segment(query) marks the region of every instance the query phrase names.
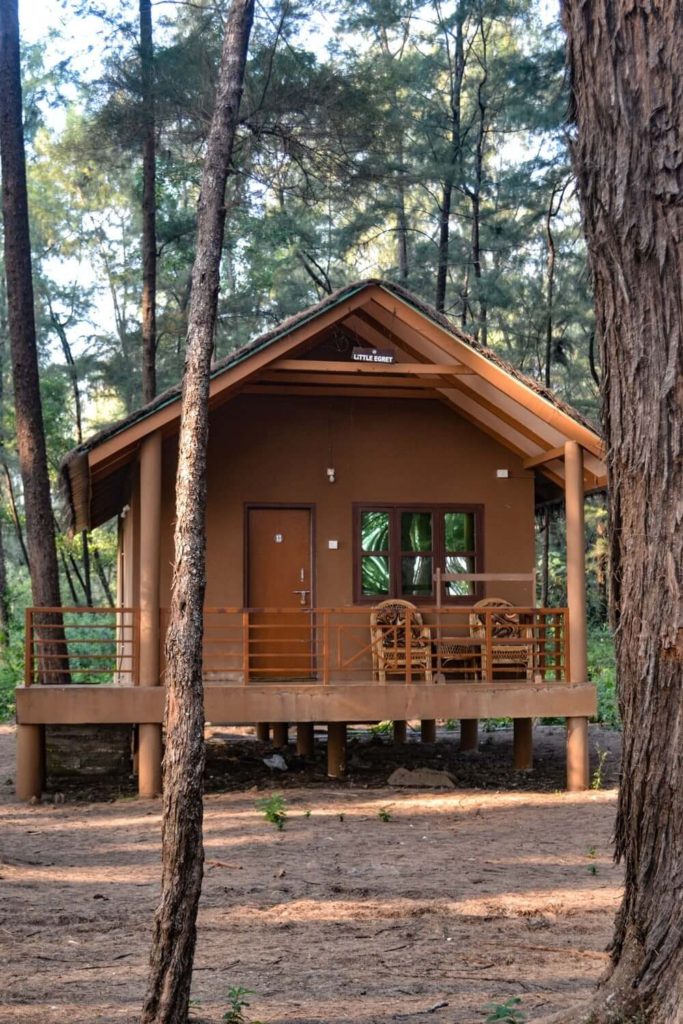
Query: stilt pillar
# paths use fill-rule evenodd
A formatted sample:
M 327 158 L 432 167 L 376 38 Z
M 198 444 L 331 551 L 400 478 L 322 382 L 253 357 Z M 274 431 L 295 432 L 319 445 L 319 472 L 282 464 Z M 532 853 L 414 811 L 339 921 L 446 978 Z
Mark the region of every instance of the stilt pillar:
M 328 727 L 328 745 L 327 754 L 328 758 L 327 775 L 332 778 L 344 778 L 346 774 L 347 750 L 347 730 L 346 723 L 336 722 L 329 722 Z
M 533 723 L 531 718 L 514 718 L 513 723 L 513 767 L 518 770 L 530 770 L 533 766 L 533 740 L 532 725 Z
M 421 743 L 436 743 L 436 720 L 429 719 L 427 720 L 421 720 Z
M 465 752 L 478 750 L 478 719 L 460 719 L 460 751 Z
M 584 717 L 567 717 L 567 789 L 571 792 L 585 791 L 589 785 L 588 719 Z
M 160 601 L 159 596 L 161 493 L 161 467 L 162 441 L 160 431 L 155 431 L 142 442 L 140 454 L 140 584 L 139 667 L 138 684 L 142 686 L 160 686 Z M 151 797 L 160 795 L 162 787 L 162 726 L 157 723 L 141 723 L 139 727 L 138 784 L 140 797 Z
M 274 747 L 279 748 L 283 748 L 287 746 L 289 741 L 289 723 L 277 722 L 272 724 L 272 742 Z
M 44 778 L 44 727 L 40 725 L 17 725 L 16 732 L 16 777 L 15 790 L 18 799 L 25 801 L 35 798 L 40 799 L 42 791 Z
M 395 720 L 393 723 L 393 740 L 394 744 L 398 745 L 406 743 L 407 739 L 407 722 L 404 720 Z
M 269 742 L 270 738 L 270 724 L 267 722 L 260 722 L 256 724 L 256 736 L 259 741 L 265 743 Z
M 314 754 L 314 723 L 302 722 L 297 723 L 297 754 L 303 757 L 312 758 Z
M 567 599 L 569 619 L 570 682 L 587 682 L 587 631 L 585 567 L 584 494 L 583 451 L 576 441 L 569 441 L 565 443 L 565 487 L 567 574 Z M 567 718 L 567 786 L 570 791 L 584 789 L 588 787 L 588 743 L 586 718 Z

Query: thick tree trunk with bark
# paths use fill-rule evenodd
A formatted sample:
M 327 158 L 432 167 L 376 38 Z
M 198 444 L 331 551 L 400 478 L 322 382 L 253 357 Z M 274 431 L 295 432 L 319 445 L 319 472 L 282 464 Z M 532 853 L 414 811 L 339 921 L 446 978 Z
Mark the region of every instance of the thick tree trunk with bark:
M 156 239 L 156 200 L 155 196 L 156 168 L 154 71 L 154 60 L 151 0 L 140 0 L 139 5 L 141 74 L 143 125 L 143 188 L 142 211 L 142 247 L 143 269 L 142 296 L 142 340 L 143 402 L 149 403 L 156 395 L 156 291 L 157 262 Z
M 206 452 L 208 433 L 208 404 L 210 365 L 216 316 L 225 216 L 225 189 L 240 105 L 254 0 L 232 0 L 227 19 L 215 105 L 207 146 L 198 211 L 198 233 L 190 307 L 176 487 L 175 555 L 170 622 L 166 642 L 166 677 L 167 689 L 162 840 L 162 890 L 155 918 L 149 982 L 141 1024 L 186 1024 L 188 1011 L 196 935 L 196 919 L 203 873 L 202 822 L 203 818 L 204 728 L 202 660 L 205 565 Z
M 593 1020 L 646 1020 L 652 1024 L 683 1022 L 683 344 L 683 8 L 679 0 L 650 4 L 621 0 L 563 0 L 577 133 L 573 148 L 594 280 L 597 323 L 602 352 L 604 409 L 611 502 L 612 605 L 616 631 L 620 707 L 624 727 L 623 763 L 616 832 L 616 853 L 625 865 L 626 886 L 613 940 L 612 967 Z
M 61 600 L 40 393 L 35 327 L 23 128 L 17 0 L 0 0 L 0 146 L 8 315 L 16 422 L 16 437 L 23 485 L 33 601 L 36 606 L 60 606 Z M 53 682 L 68 682 L 63 642 L 64 636 L 60 617 L 43 615 L 40 620 L 48 629 L 43 638 L 41 659 Z

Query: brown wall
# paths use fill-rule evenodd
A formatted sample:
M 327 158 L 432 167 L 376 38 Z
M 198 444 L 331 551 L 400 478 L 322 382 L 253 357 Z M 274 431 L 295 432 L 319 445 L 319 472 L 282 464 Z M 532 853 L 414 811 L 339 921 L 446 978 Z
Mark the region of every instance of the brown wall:
M 314 601 L 319 607 L 353 604 L 352 503 L 457 503 L 484 504 L 485 572 L 530 572 L 534 564 L 533 475 L 521 469 L 521 460 L 437 401 L 416 400 L 274 397 L 244 395 L 221 407 L 212 415 L 209 441 L 207 539 L 208 573 L 206 605 L 235 606 L 243 605 L 244 503 L 312 503 L 315 507 L 317 580 Z M 171 439 L 164 444 L 161 569 L 161 605 L 169 607 L 172 558 L 176 443 Z M 488 593 L 522 604 L 532 603 L 531 586 L 516 584 L 489 584 Z M 324 470 L 330 465 L 336 469 L 336 484 L 328 483 Z M 509 468 L 509 479 L 496 479 L 497 468 Z M 327 539 L 338 539 L 339 550 L 328 550 Z

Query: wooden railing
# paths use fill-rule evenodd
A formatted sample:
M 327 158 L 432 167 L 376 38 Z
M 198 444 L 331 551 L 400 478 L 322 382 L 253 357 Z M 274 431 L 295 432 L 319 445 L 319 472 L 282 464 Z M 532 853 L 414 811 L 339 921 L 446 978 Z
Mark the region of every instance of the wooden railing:
M 408 612 L 404 622 L 384 621 L 371 629 L 371 606 L 337 608 L 205 608 L 203 672 L 206 684 L 246 685 L 250 683 L 280 683 L 291 685 L 371 683 L 390 684 L 526 681 L 564 682 L 570 680 L 567 608 L 479 608 L 459 606 L 424 607 Z M 27 609 L 25 683 L 133 684 L 138 681 L 139 613 L 131 608 Z M 169 613 L 161 611 L 161 682 L 164 675 L 163 643 Z
M 24 680 L 26 687 L 39 683 L 50 685 L 69 683 L 133 685 L 137 679 L 138 629 L 139 616 L 136 610 L 129 608 L 95 608 L 94 607 L 27 608 L 25 614 L 25 649 Z
M 371 606 L 333 608 L 205 608 L 204 679 L 209 683 L 287 682 L 292 684 L 376 682 L 397 683 L 524 680 L 567 681 L 569 676 L 568 612 L 566 608 L 480 609 L 460 606 L 424 607 L 408 614 L 406 623 L 386 623 L 370 630 Z M 167 620 L 167 613 L 162 613 L 162 637 Z

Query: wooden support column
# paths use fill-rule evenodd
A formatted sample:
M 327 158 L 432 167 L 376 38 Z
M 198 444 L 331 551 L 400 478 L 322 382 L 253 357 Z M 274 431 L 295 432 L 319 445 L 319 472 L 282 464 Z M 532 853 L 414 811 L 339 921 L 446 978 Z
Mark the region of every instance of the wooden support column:
M 140 566 L 139 675 L 138 684 L 142 686 L 160 686 L 160 586 L 161 470 L 162 441 L 160 432 L 156 431 L 143 440 L 140 451 Z M 156 723 L 140 723 L 139 728 L 138 783 L 140 797 L 154 797 L 162 792 L 162 727 Z
M 261 742 L 267 743 L 270 739 L 270 723 L 266 722 L 260 722 L 256 724 L 256 737 Z
M 513 723 L 513 767 L 518 770 L 530 770 L 533 766 L 533 749 L 532 718 L 514 718 Z
M 314 724 L 306 722 L 302 723 L 297 723 L 297 754 L 303 757 L 312 758 L 314 754 Z
M 567 717 L 567 787 L 570 792 L 577 792 L 587 790 L 589 782 L 588 718 L 580 717 Z
M 471 751 L 476 751 L 478 748 L 478 719 L 460 719 L 460 751 L 464 752 Z
M 426 743 L 436 743 L 436 720 L 432 719 L 427 719 L 425 720 L 421 720 L 421 742 Z
M 393 725 L 393 740 L 394 744 L 398 745 L 406 743 L 407 739 L 407 722 L 404 720 L 394 720 Z
M 282 722 L 272 723 L 272 742 L 274 747 L 279 748 L 283 748 L 287 746 L 289 741 L 289 724 Z
M 42 791 L 44 778 L 44 726 L 38 725 L 17 725 L 16 732 L 16 776 L 15 789 L 16 795 L 19 800 L 27 801 L 33 798 L 40 799 Z
M 567 595 L 569 615 L 570 682 L 587 682 L 587 628 L 585 571 L 584 495 L 583 451 L 574 440 L 565 443 L 565 491 L 567 570 Z M 589 783 L 587 718 L 567 718 L 567 786 L 570 791 L 579 791 L 587 788 Z
M 346 723 L 336 722 L 329 722 L 328 727 L 328 760 L 327 775 L 332 778 L 344 778 L 346 774 L 347 746 L 347 728 Z

